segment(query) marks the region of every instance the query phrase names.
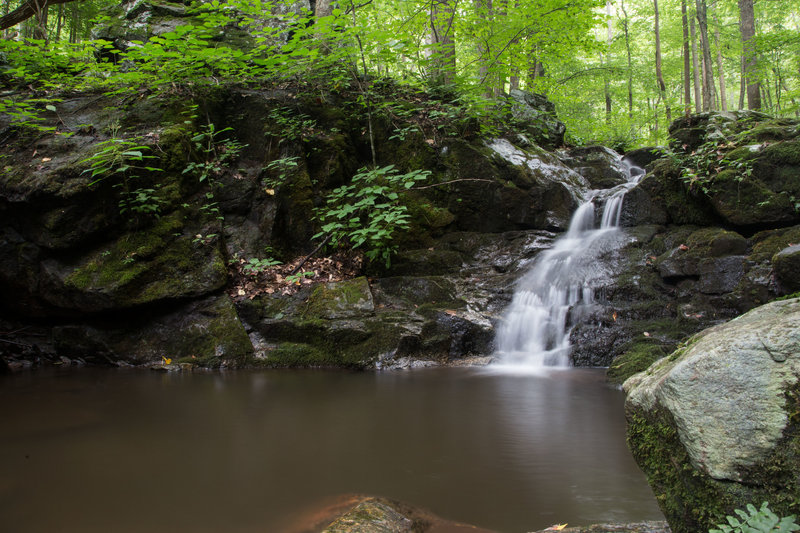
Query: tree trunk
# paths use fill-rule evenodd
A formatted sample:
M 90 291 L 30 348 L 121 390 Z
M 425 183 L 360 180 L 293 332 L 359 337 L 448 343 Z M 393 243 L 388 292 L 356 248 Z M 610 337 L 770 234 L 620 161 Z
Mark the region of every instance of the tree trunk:
M 36 23 L 34 29 L 34 38 L 37 39 L 43 40 L 47 43 L 48 36 L 47 29 L 49 5 L 47 0 L 34 0 L 36 12 Z
M 455 0 L 432 0 L 430 15 L 431 71 L 430 79 L 436 85 L 450 85 L 454 80 L 456 67 L 455 44 L 453 37 L 453 28 L 455 16 L 454 6 L 450 3 Z
M 690 21 L 691 51 L 693 72 L 694 84 L 694 90 L 695 112 L 702 112 L 701 97 L 700 67 L 698 62 L 697 43 L 695 25 L 695 18 L 691 17 Z
M 708 33 L 706 7 L 705 0 L 696 0 L 696 13 L 700 35 L 703 65 L 703 111 L 710 111 L 714 109 L 713 101 L 714 81 L 712 62 Z
M 482 93 L 484 97 L 489 98 L 493 97 L 491 88 L 494 84 L 489 78 L 489 68 L 490 54 L 488 35 L 479 35 L 476 46 L 478 55 L 479 66 L 478 70 L 480 82 L 483 87 Z M 492 0 L 475 0 L 474 4 L 477 15 L 485 27 L 489 27 L 493 18 L 493 9 Z
M 63 22 L 64 15 L 63 4 L 58 5 L 57 17 L 57 21 L 55 34 L 54 38 L 54 42 L 57 43 L 60 41 L 60 35 L 62 30 Z
M 654 4 L 655 20 L 655 56 L 656 74 L 662 101 L 663 101 L 665 107 L 667 123 L 671 123 L 671 111 L 666 98 L 666 87 L 663 76 L 662 68 L 661 45 L 660 36 L 658 0 L 653 0 Z
M 633 112 L 633 105 L 632 56 L 630 44 L 630 38 L 628 24 L 628 16 L 624 5 L 624 1 L 621 1 L 620 6 L 624 16 L 623 21 L 623 28 L 625 41 L 627 60 L 627 67 L 628 77 L 627 82 L 629 118 L 632 118 Z
M 688 116 L 691 112 L 691 57 L 689 45 L 689 34 L 687 10 L 686 0 L 681 0 L 682 23 L 683 37 L 683 87 L 684 113 Z
M 61 4 L 80 0 L 28 0 L 11 12 L 7 12 L 4 16 L 0 17 L 0 30 L 5 30 L 24 21 L 37 14 L 46 13 L 47 6 L 52 5 Z M 8 3 L 5 8 L 8 9 Z M 41 31 L 36 29 L 37 33 Z
M 758 66 L 755 47 L 753 41 L 755 34 L 755 23 L 753 5 L 753 0 L 738 0 L 738 4 L 740 13 L 740 29 L 743 47 L 743 82 L 746 86 L 748 109 L 756 110 L 761 108 L 760 90 L 757 71 Z
M 608 17 L 607 32 L 607 38 L 606 61 L 607 65 L 609 62 L 610 54 L 610 50 L 613 39 L 612 5 L 611 0 L 606 0 L 606 8 Z M 610 121 L 612 110 L 612 101 L 610 93 L 610 85 L 608 71 L 606 68 L 604 76 L 604 91 L 606 115 L 606 122 Z
M 722 48 L 720 36 L 719 23 L 717 12 L 716 4 L 714 4 L 713 12 L 713 16 L 715 28 L 714 35 L 715 33 L 715 43 L 717 50 L 717 66 L 719 78 L 720 103 L 720 107 L 723 111 L 727 111 L 727 100 L 725 79 L 723 65 Z

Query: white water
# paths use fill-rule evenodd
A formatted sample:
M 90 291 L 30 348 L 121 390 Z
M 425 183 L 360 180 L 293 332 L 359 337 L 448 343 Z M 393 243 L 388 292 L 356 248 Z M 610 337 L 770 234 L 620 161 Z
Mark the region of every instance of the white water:
M 552 248 L 540 253 L 529 272 L 521 278 L 497 336 L 499 358 L 498 365 L 519 368 L 570 367 L 570 332 L 581 316 L 590 310 L 595 302 L 595 292 L 602 284 L 605 273 L 598 261 L 601 255 L 616 245 L 623 197 L 644 173 L 640 168 L 626 165 L 629 170 L 629 182 L 611 189 L 602 191 L 591 191 L 589 200 L 580 206 L 573 215 L 567 233 L 555 241 Z M 599 228 L 595 226 L 596 204 L 600 204 L 605 199 Z

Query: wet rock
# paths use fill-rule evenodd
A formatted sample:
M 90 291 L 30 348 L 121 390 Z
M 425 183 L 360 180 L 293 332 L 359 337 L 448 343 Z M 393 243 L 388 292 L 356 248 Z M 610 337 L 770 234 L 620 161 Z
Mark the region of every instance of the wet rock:
M 645 169 L 654 162 L 666 155 L 666 148 L 662 147 L 646 147 L 629 151 L 624 154 L 624 158 L 638 167 Z
M 708 258 L 700 262 L 698 269 L 700 278 L 698 285 L 698 289 L 705 294 L 721 294 L 728 293 L 734 290 L 743 278 L 745 266 L 745 256 L 729 256 L 722 258 Z
M 655 161 L 651 172 L 648 172 L 632 190 L 627 193 L 623 201 L 621 223 L 625 227 L 643 224 L 664 224 L 669 223 L 681 225 L 691 224 L 702 225 L 713 225 L 718 221 L 718 217 L 704 200 L 688 192 L 680 178 L 681 170 L 671 158 L 665 158 Z
M 785 292 L 790 293 L 800 290 L 800 243 L 786 247 L 775 255 L 772 260 L 775 275 L 778 282 Z
M 600 146 L 584 146 L 571 149 L 564 152 L 561 158 L 564 163 L 585 178 L 594 189 L 608 189 L 628 181 L 629 175 L 629 170 L 616 152 L 606 147 Z
M 411 532 L 414 525 L 413 521 L 399 512 L 389 504 L 376 500 L 368 500 L 358 504 L 351 510 L 340 517 L 324 529 L 322 533 L 400 533 Z
M 51 333 L 56 354 L 60 357 L 78 358 L 96 364 L 116 364 L 120 361 L 131 364 L 144 364 L 164 358 L 172 359 L 176 364 L 187 363 L 198 366 L 217 368 L 221 366 L 232 367 L 242 366 L 252 354 L 252 346 L 228 296 L 212 296 L 159 310 L 151 309 L 146 313 L 126 314 L 97 317 L 82 323 L 60 325 L 52 328 Z
M 800 494 L 796 473 L 799 466 L 795 451 L 800 443 L 800 432 L 795 415 L 800 377 L 800 298 L 767 304 L 724 324 L 708 329 L 697 335 L 682 348 L 625 382 L 629 445 L 637 462 L 645 472 L 672 530 L 687 533 L 708 530 L 737 508 L 744 508 L 747 503 L 765 501 L 774 502 L 776 514 L 788 514 Z

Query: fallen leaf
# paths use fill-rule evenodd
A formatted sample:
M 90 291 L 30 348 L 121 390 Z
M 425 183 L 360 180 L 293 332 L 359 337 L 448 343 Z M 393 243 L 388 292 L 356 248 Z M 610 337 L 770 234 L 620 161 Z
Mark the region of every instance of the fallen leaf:
M 44 162 L 48 162 L 52 160 L 52 158 L 46 157 L 45 157 L 40 161 Z
M 612 317 L 615 322 L 617 319 L 617 315 L 618 317 L 616 310 L 614 313 L 613 311 Z
M 685 251 L 689 250 L 689 247 L 687 245 L 683 244 L 682 243 L 679 247 L 679 248 L 681 251 Z
M 171 358 L 167 358 L 163 356 L 162 357 L 162 361 L 164 365 L 170 365 L 172 361 L 172 359 Z
M 458 313 L 454 310 L 445 310 L 444 312 L 449 315 L 454 316 Z
M 643 335 L 646 337 L 650 337 L 650 333 L 648 332 L 643 332 Z
M 240 296 L 244 296 L 246 293 L 246 291 L 240 288 L 237 293 Z
M 548 527 L 545 531 L 560 531 L 564 529 L 567 525 L 567 523 L 563 523 L 565 524 L 559 524 Z

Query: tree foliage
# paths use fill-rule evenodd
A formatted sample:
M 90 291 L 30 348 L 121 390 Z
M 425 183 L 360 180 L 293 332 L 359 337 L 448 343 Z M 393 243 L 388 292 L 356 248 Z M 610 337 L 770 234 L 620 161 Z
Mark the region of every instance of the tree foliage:
M 695 106 L 687 101 L 693 79 L 706 94 L 705 108 L 742 108 L 748 91 L 757 87 L 761 110 L 780 115 L 795 114 L 800 110 L 800 16 L 790 0 L 754 3 L 754 33 L 745 39 L 740 30 L 741 0 L 721 0 L 708 4 L 708 15 L 703 14 L 706 2 L 659 1 L 659 55 L 652 38 L 656 22 L 655 2 L 645 0 L 597 0 L 475 0 L 471 2 L 406 0 L 317 2 L 313 13 L 308 2 L 284 0 L 199 0 L 174 7 L 183 12 L 177 23 L 142 37 L 118 28 L 107 41 L 89 39 L 91 28 L 109 27 L 126 12 L 109 0 L 85 0 L 62 3 L 52 0 L 49 7 L 6 31 L 0 47 L 4 85 L 43 88 L 52 99 L 13 94 L 2 99 L 0 111 L 32 123 L 44 105 L 57 105 L 56 91 L 90 89 L 111 91 L 168 90 L 178 84 L 192 88 L 233 80 L 243 83 L 296 79 L 322 83 L 333 89 L 356 83 L 369 113 L 373 81 L 381 76 L 424 87 L 483 108 L 514 87 L 542 93 L 557 104 L 561 118 L 567 122 L 572 142 L 601 142 L 625 148 L 664 140 L 668 118 Z M 682 4 L 687 6 L 687 17 L 699 29 L 688 44 L 681 13 Z M 7 0 L 2 16 L 28 9 L 29 0 Z M 127 3 L 128 16 L 137 11 L 140 0 Z M 697 76 L 687 70 L 701 71 L 705 61 L 708 76 Z M 697 48 L 695 62 L 689 61 L 688 50 Z M 141 20 L 129 18 L 124 24 L 141 26 Z M 743 56 L 748 60 L 745 83 L 742 70 Z

